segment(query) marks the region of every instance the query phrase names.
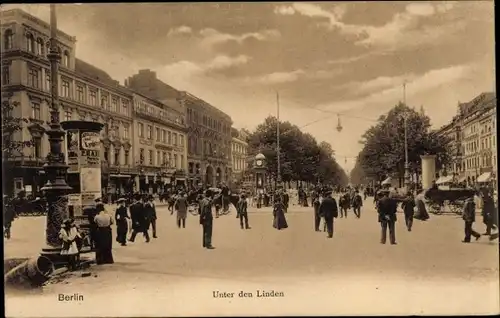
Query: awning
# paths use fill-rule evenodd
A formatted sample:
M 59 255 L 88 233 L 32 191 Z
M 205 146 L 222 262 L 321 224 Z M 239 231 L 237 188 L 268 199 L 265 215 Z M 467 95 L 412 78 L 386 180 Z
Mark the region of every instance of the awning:
M 452 182 L 453 178 L 453 176 L 442 176 L 444 177 L 440 177 L 436 182 L 437 185 L 439 185 Z
M 381 184 L 382 185 L 388 185 L 392 184 L 392 180 L 389 176 L 388 178 L 384 180 Z
M 476 182 L 481 183 L 485 182 L 489 182 L 491 180 L 491 176 L 492 176 L 491 172 L 487 172 L 485 173 L 484 173 L 477 178 Z
M 468 179 L 466 178 L 468 177 L 464 176 L 460 178 L 459 178 L 457 182 L 460 183 L 462 183 L 466 181 Z

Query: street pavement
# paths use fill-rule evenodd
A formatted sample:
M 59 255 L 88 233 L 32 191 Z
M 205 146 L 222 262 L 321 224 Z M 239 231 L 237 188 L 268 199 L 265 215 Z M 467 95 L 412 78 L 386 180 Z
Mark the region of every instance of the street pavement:
M 258 210 L 252 208 L 249 213 L 250 230 L 242 230 L 234 213 L 214 219 L 213 250 L 202 249 L 202 230 L 197 216 L 188 215 L 186 229 L 177 229 L 174 216 L 164 207 L 158 207 L 158 238 L 146 243 L 141 236 L 125 247 L 114 245 L 115 264 L 91 267 L 91 277 L 69 276 L 63 284 L 53 284 L 46 286 L 42 294 L 29 297 L 7 294 L 6 307 L 8 316 L 68 316 L 139 315 L 143 316 L 166 315 L 171 316 L 230 315 L 339 315 L 394 314 L 490 314 L 499 312 L 499 282 L 498 241 L 490 242 L 486 236 L 470 244 L 463 244 L 463 222 L 457 215 L 431 215 L 430 221 L 415 221 L 412 233 L 405 230 L 403 214 L 398 214 L 396 232 L 398 245 L 379 244 L 380 229 L 372 200 L 367 199 L 360 219 L 355 218 L 351 210 L 347 219 L 335 219 L 334 239 L 327 239 L 325 232 L 314 232 L 313 208 L 291 207 L 287 217 L 289 228 L 279 231 L 272 228 L 272 212 L 270 208 Z M 4 242 L 6 259 L 38 255 L 44 238 L 44 217 L 23 217 L 13 222 L 12 239 Z M 255 293 L 253 298 L 214 298 L 212 293 L 217 290 L 230 292 L 249 291 Z M 285 298 L 255 298 L 256 289 L 283 291 Z M 57 299 L 59 293 L 84 295 L 84 301 L 60 303 Z M 479 221 L 474 226 L 480 233 L 484 232 L 484 225 Z

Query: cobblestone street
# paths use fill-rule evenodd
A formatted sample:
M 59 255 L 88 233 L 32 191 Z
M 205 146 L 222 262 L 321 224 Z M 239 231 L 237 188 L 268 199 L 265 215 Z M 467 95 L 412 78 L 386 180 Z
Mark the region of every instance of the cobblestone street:
M 397 314 L 403 307 L 377 303 L 379 298 L 389 292 L 394 303 L 408 302 L 407 313 L 489 313 L 498 311 L 498 306 L 487 308 L 482 304 L 499 304 L 493 300 L 498 298 L 498 241 L 491 242 L 485 237 L 470 244 L 462 244 L 463 223 L 459 217 L 449 215 L 433 216 L 426 222 L 415 221 L 413 232 L 407 232 L 400 213 L 396 231 L 398 246 L 380 245 L 379 240 L 379 227 L 372 203 L 367 200 L 360 220 L 351 213 L 348 219 L 336 219 L 334 239 L 327 239 L 325 233 L 314 232 L 312 208 L 294 208 L 287 215 L 289 229 L 279 231 L 272 229 L 272 215 L 271 210 L 249 211 L 251 230 L 241 230 L 234 213 L 214 220 L 214 251 L 201 248 L 201 229 L 197 217 L 189 216 L 186 229 L 177 229 L 174 218 L 163 206 L 158 212 L 158 238 L 146 243 L 139 237 L 127 247 L 114 246 L 115 265 L 92 266 L 91 272 L 98 276 L 69 278 L 66 283 L 48 285 L 41 295 L 28 297 L 7 296 L 7 311 L 8 315 L 58 315 L 64 307 L 77 308 L 76 315 L 120 314 L 92 303 L 105 301 L 98 295 L 107 295 L 106 300 L 120 305 L 127 314 L 155 315 L 161 307 L 163 314 L 217 315 L 241 312 L 241 305 L 257 315 L 271 314 L 284 306 L 278 298 L 259 303 L 258 308 L 252 306 L 252 299 L 214 299 L 211 292 L 216 290 L 233 292 L 263 290 L 284 291 L 289 314 L 362 314 L 373 313 L 373 306 L 387 314 Z M 26 217 L 14 221 L 13 238 L 5 244 L 5 258 L 36 256 L 43 240 L 44 217 Z M 85 299 L 82 303 L 75 302 L 57 307 L 55 312 L 35 306 L 23 306 L 49 300 L 55 303 L 59 293 L 84 295 Z M 471 294 L 476 299 L 493 299 L 485 302 L 468 302 Z M 483 225 L 479 221 L 476 225 L 478 232 L 484 232 Z M 454 301 L 443 302 L 444 297 Z M 151 302 L 143 303 L 150 296 Z M 332 306 L 324 306 L 332 300 Z M 203 307 L 205 311 L 196 311 Z

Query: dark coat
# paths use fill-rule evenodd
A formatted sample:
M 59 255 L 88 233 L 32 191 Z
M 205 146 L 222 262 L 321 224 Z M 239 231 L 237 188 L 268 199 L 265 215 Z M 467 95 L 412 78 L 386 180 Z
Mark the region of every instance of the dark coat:
M 156 208 L 154 204 L 150 202 L 148 202 L 144 204 L 144 210 L 145 216 L 148 221 L 155 220 L 157 219 L 156 210 Z
M 462 215 L 462 219 L 466 222 L 471 222 L 471 223 L 475 222 L 476 206 L 474 200 L 472 199 L 467 199 L 465 203 Z
M 397 205 L 396 201 L 391 198 L 387 197 L 384 197 L 377 201 L 378 219 L 379 222 L 386 221 L 394 222 L 397 221 L 396 211 L 397 207 Z
M 125 222 L 126 225 L 126 219 L 129 218 L 129 217 L 127 213 L 127 208 L 123 206 L 121 206 L 117 208 L 115 214 L 115 220 L 117 224 Z
M 404 214 L 409 216 L 414 214 L 414 209 L 416 205 L 415 203 L 415 199 L 413 197 L 409 197 L 402 202 L 402 208 L 404 212 Z
M 237 205 L 237 209 L 239 214 L 243 214 L 247 213 L 247 210 L 248 204 L 246 199 L 240 199 L 240 200 Z
M 208 198 L 204 198 L 200 201 L 199 210 L 200 220 L 200 224 L 204 224 L 208 221 L 209 223 L 212 219 L 213 221 L 212 208 L 212 202 L 213 201 Z
M 359 208 L 363 206 L 363 201 L 361 195 L 357 194 L 356 194 L 353 196 L 352 203 L 353 208 Z
M 330 219 L 337 218 L 338 216 L 338 209 L 337 204 L 334 198 L 329 197 L 325 197 L 322 201 L 319 207 L 319 215 L 324 217 L 324 218 L 328 220 Z
M 143 231 L 146 225 L 146 219 L 144 211 L 144 207 L 142 203 L 140 202 L 134 202 L 130 207 L 130 211 L 132 222 L 132 228 L 137 231 Z

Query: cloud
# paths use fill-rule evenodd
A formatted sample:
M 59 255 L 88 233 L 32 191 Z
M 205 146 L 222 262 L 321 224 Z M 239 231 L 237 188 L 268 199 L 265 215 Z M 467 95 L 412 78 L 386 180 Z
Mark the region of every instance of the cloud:
M 214 45 L 230 41 L 235 41 L 241 43 L 246 40 L 252 38 L 261 41 L 272 40 L 280 37 L 281 33 L 276 30 L 266 30 L 258 32 L 247 33 L 240 35 L 235 35 L 226 33 L 222 33 L 212 28 L 206 28 L 199 31 L 202 38 L 202 43 L 204 46 L 211 47 Z
M 231 57 L 223 55 L 221 55 L 216 57 L 206 65 L 206 70 L 217 70 L 229 68 L 234 66 L 241 65 L 248 63 L 250 59 L 251 58 L 245 55 L 240 55 L 236 57 Z
M 170 64 L 162 67 L 161 69 L 167 74 L 173 76 L 178 76 L 188 78 L 193 76 L 202 75 L 210 71 L 220 70 L 248 63 L 250 61 L 250 57 L 243 55 L 232 57 L 224 55 L 219 55 L 212 59 L 201 63 L 197 63 L 190 61 L 185 60 Z
M 406 11 L 409 13 L 413 15 L 420 16 L 430 16 L 434 14 L 435 12 L 435 6 L 429 3 L 412 3 L 408 5 L 407 4 Z
M 375 107 L 378 105 L 383 105 L 387 107 L 394 105 L 397 100 L 402 100 L 403 91 L 402 86 L 406 81 L 406 91 L 407 97 L 422 94 L 430 90 L 444 86 L 451 86 L 455 83 L 463 79 L 467 78 L 470 72 L 473 68 L 473 64 L 465 64 L 463 65 L 456 65 L 444 68 L 431 70 L 421 75 L 407 74 L 394 77 L 381 77 L 371 80 L 363 82 L 352 82 L 345 85 L 346 89 L 348 87 L 352 90 L 359 88 L 359 90 L 371 91 L 370 94 L 357 99 L 346 100 L 341 102 L 321 105 L 319 108 L 324 109 L 329 109 L 346 113 L 359 112 L 368 107 Z
M 188 26 L 184 26 L 184 25 L 182 26 L 178 26 L 180 27 L 173 28 L 168 32 L 168 36 L 170 36 L 182 34 L 191 34 L 192 32 L 192 28 Z
M 332 10 L 327 10 L 315 4 L 301 3 L 295 3 L 290 6 L 277 6 L 274 11 L 276 14 L 287 15 L 298 14 L 313 18 L 329 19 L 327 23 L 320 23 L 317 25 L 324 26 L 330 30 L 336 30 L 345 35 L 353 35 L 363 38 L 356 41 L 356 44 L 366 46 L 374 46 L 394 48 L 396 45 L 400 47 L 405 45 L 420 44 L 425 41 L 433 41 L 437 36 L 432 32 L 443 34 L 437 27 L 432 29 L 428 28 L 420 33 L 415 29 L 418 23 L 419 19 L 447 12 L 453 8 L 455 4 L 446 2 L 437 4 L 425 3 L 411 3 L 406 6 L 404 11 L 394 15 L 392 19 L 382 26 L 359 25 L 347 24 L 341 21 L 344 15 L 346 10 L 345 6 L 337 6 Z M 407 33 L 410 31 L 418 37 L 418 41 L 411 41 Z
M 314 4 L 304 3 L 294 3 L 290 6 L 280 6 L 276 7 L 274 11 L 276 14 L 287 15 L 292 15 L 296 13 L 306 16 L 314 18 L 324 18 L 328 19 L 331 26 L 338 26 L 340 27 L 344 24 L 339 22 L 339 19 L 341 19 L 345 12 L 345 8 L 341 6 L 336 7 L 333 11 L 329 11 L 325 10 L 319 6 Z
M 275 7 L 274 11 L 276 14 L 285 15 L 292 15 L 296 12 L 294 8 L 290 6 L 277 6 L 279 7 Z
M 304 70 L 294 70 L 296 71 L 288 72 L 276 72 L 262 76 L 257 79 L 257 81 L 263 84 L 276 84 L 292 82 L 296 81 L 299 79 L 300 75 L 304 74 Z

